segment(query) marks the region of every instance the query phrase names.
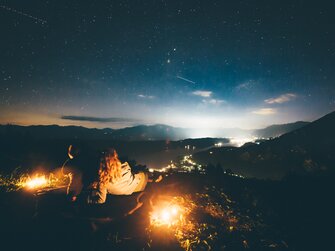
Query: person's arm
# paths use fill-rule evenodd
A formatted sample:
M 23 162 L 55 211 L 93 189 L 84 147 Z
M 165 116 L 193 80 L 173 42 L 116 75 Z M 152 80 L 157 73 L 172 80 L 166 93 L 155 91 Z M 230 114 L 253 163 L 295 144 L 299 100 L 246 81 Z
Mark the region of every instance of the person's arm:
M 101 204 L 105 203 L 107 195 L 107 188 L 105 186 L 99 185 L 97 189 L 92 190 L 89 195 L 88 202 L 90 204 Z

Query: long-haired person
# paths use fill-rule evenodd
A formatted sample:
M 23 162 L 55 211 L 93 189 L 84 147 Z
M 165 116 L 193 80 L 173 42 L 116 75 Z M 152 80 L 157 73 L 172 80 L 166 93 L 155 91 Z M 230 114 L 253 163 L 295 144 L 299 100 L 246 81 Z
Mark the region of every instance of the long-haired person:
M 92 191 L 89 196 L 88 201 L 90 203 L 96 203 L 100 204 L 105 202 L 107 194 L 122 195 L 129 195 L 135 192 L 139 192 L 144 190 L 148 182 L 152 181 L 148 179 L 148 173 L 141 172 L 134 174 L 131 172 L 131 168 L 127 162 L 123 163 L 120 161 L 117 153 L 114 149 L 110 149 L 105 152 L 101 158 L 98 173 L 98 180 L 92 183 L 91 187 Z

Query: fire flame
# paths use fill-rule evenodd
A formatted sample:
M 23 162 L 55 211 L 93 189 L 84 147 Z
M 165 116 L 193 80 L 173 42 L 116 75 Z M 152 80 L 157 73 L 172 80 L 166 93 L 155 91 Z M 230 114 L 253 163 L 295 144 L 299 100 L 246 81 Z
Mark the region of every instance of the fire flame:
M 69 193 L 70 185 L 71 185 L 73 176 L 71 172 L 65 174 L 60 172 L 56 175 L 53 173 L 46 174 L 42 173 L 36 173 L 32 175 L 26 174 L 20 175 L 19 177 L 11 175 L 10 177 L 0 176 L 0 186 L 4 187 L 8 191 L 16 191 L 22 189 L 26 189 L 35 192 L 48 191 L 62 188 L 66 188 L 66 192 Z
M 40 176 L 36 175 L 35 177 L 31 179 L 32 178 L 27 179 L 26 184 L 25 182 L 25 187 L 26 187 L 30 189 L 34 189 L 42 187 L 47 185 L 48 183 L 48 181 L 45 177 L 45 175 Z
M 69 189 L 72 182 L 72 173 L 66 173 L 68 174 L 61 173 L 57 175 L 53 173 L 49 173 L 49 175 L 41 174 L 35 174 L 32 179 L 29 175 L 20 182 L 22 184 L 18 184 L 20 187 L 25 188 L 29 190 L 44 190 L 42 189 L 51 190 L 61 188 L 67 188 L 67 193 L 69 193 Z
M 168 226 L 168 227 L 173 225 L 178 224 L 178 222 L 182 221 L 183 217 L 182 211 L 183 213 L 182 207 L 176 204 L 166 203 L 161 203 L 160 205 L 155 207 L 153 211 L 150 214 L 150 219 L 151 225 L 158 226 L 164 226 L 162 225 Z

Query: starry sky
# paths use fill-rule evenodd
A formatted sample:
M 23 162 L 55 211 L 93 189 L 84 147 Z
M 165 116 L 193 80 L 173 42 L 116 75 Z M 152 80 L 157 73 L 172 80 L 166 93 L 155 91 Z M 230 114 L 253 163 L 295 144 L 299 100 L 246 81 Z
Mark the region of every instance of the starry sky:
M 0 2 L 1 57 L 0 62 L 0 124 L 12 123 L 22 125 L 43 124 L 78 125 L 101 128 L 119 128 L 141 124 L 162 124 L 204 130 L 239 127 L 245 129 L 258 128 L 273 124 L 292 122 L 299 120 L 314 120 L 335 109 L 335 18 L 333 1 L 236 1 L 199 1 L 148 0 L 96 1 L 33 0 L 29 1 L 8 0 Z

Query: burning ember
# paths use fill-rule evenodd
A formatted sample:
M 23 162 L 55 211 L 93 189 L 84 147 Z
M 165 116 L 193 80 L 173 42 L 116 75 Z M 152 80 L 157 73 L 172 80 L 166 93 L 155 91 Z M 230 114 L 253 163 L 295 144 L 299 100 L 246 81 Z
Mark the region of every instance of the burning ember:
M 224 192 L 213 187 L 205 189 L 205 193 L 188 194 L 181 196 L 168 197 L 168 196 L 157 198 L 155 205 L 151 202 L 152 210 L 150 214 L 150 227 L 147 229 L 149 238 L 149 245 L 155 245 L 158 247 L 166 241 L 174 242 L 173 240 L 177 241 L 182 249 L 187 250 L 214 250 L 221 249 L 221 247 L 215 246 L 218 240 L 224 237 L 238 232 L 249 233 L 256 223 L 249 218 L 233 210 L 234 205 L 234 201 L 230 200 Z
M 40 191 L 47 191 L 59 189 L 63 188 L 67 188 L 67 193 L 69 192 L 69 188 L 72 182 L 72 173 L 68 173 L 66 174 L 62 173 L 58 173 L 56 176 L 53 172 L 48 175 L 42 174 L 37 174 L 32 177 L 28 176 L 27 176 L 25 180 L 24 178 L 22 184 L 22 188 L 25 188 L 29 190 Z
M 37 173 L 33 175 L 25 174 L 20 175 L 0 176 L 0 186 L 4 187 L 8 191 L 16 191 L 22 189 L 26 189 L 30 191 L 39 192 L 54 190 L 63 188 L 67 188 L 67 193 L 68 193 L 70 186 L 72 182 L 72 173 L 65 174 L 61 172 L 56 173 L 58 174 L 51 173 L 47 174 Z
M 42 187 L 47 185 L 48 183 L 47 178 L 46 180 L 45 175 L 40 176 L 36 175 L 37 176 L 31 179 L 27 180 L 24 186 L 30 189 L 34 189 Z
M 189 235 L 194 235 L 194 231 L 195 227 L 193 220 L 190 216 L 195 204 L 190 200 L 189 196 L 184 197 L 180 196 L 171 197 L 168 196 L 164 197 L 157 198 L 157 201 L 154 205 L 151 200 L 152 211 L 150 213 L 150 226 L 148 230 L 149 235 L 154 239 L 158 238 L 159 240 L 162 235 L 162 231 L 164 231 L 164 239 L 167 240 L 172 237 L 177 239 L 180 244 L 183 248 L 190 244 L 187 244 Z
M 156 226 L 160 226 L 164 225 L 169 226 L 177 224 L 177 223 L 182 221 L 183 217 L 182 213 L 182 209 L 180 206 L 172 204 L 168 204 L 160 207 L 155 208 L 155 210 L 151 213 L 150 220 L 151 224 Z
M 73 174 L 70 172 L 65 173 L 65 167 L 68 161 L 74 158 L 73 151 L 73 147 L 71 144 L 68 148 L 68 157 L 60 169 L 52 173 L 47 174 L 43 174 L 37 173 L 32 176 L 28 174 L 19 174 L 19 168 L 15 169 L 9 176 L 4 176 L 0 174 L 0 188 L 4 188 L 6 192 L 15 191 L 22 189 L 26 189 L 38 192 L 44 192 L 63 188 L 67 188 L 66 192 L 69 193 L 70 186 L 72 185 Z

